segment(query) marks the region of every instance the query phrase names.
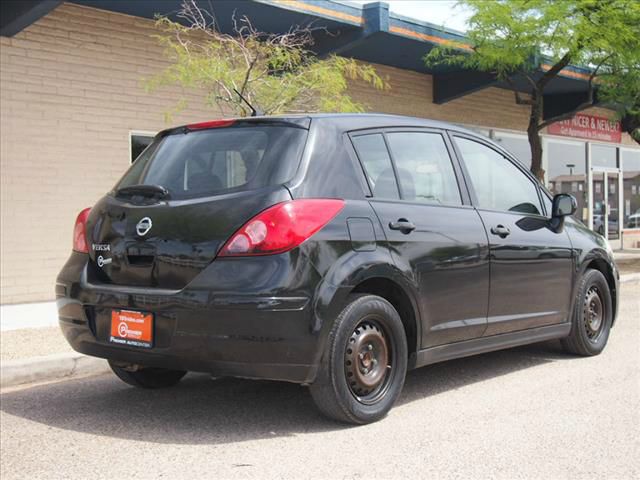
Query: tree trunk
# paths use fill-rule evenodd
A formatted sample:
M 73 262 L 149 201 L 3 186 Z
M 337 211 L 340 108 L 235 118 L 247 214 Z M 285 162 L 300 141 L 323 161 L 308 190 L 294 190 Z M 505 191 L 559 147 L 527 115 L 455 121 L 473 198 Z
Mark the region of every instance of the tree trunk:
M 539 126 L 542 115 L 542 95 L 534 91 L 531 98 L 532 102 L 531 111 L 527 132 L 531 151 L 531 171 L 540 181 L 544 183 L 544 176 L 545 172 L 542 167 L 542 155 L 543 151 L 541 138 L 539 134 Z
M 532 161 L 531 166 L 531 172 L 542 182 L 544 182 L 544 176 L 545 172 L 542 167 L 542 155 L 543 151 L 542 146 L 542 141 L 537 126 L 537 122 L 533 123 L 531 120 L 527 131 L 529 144 L 530 144 Z

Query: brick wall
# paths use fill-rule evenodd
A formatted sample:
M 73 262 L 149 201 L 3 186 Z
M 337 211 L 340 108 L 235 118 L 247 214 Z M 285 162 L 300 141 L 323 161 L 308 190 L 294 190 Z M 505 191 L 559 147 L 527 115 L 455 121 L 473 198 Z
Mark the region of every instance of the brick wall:
M 150 36 L 154 33 L 153 21 L 68 4 L 64 4 L 12 38 L 0 37 L 0 87 L 1 251 L 1 303 L 53 300 L 54 278 L 70 253 L 72 229 L 76 214 L 83 208 L 91 205 L 117 181 L 129 164 L 129 130 L 157 131 L 166 127 L 163 113 L 175 104 L 181 92 L 177 89 L 165 89 L 155 94 L 148 94 L 140 87 L 141 78 L 152 74 L 165 66 L 161 49 Z M 204 107 L 201 99 L 192 94 L 188 113 L 173 118 L 176 124 L 215 117 L 215 113 Z
M 64 4 L 12 38 L 0 37 L 0 166 L 1 172 L 0 303 L 10 303 L 52 300 L 55 276 L 70 253 L 73 222 L 79 210 L 94 203 L 117 181 L 129 164 L 129 134 L 131 130 L 157 131 L 166 127 L 162 116 L 183 93 L 180 89 L 164 89 L 151 95 L 142 89 L 140 81 L 166 66 L 161 49 L 151 37 L 155 32 L 152 21 L 70 4 Z M 489 88 L 443 105 L 432 104 L 431 76 L 379 65 L 378 71 L 389 78 L 391 89 L 383 93 L 357 82 L 351 86 L 352 95 L 373 111 L 428 117 L 459 123 L 514 130 L 525 130 L 528 110 L 514 103 L 512 94 L 504 90 Z M 173 125 L 217 117 L 216 113 L 204 107 L 202 98 L 194 94 L 187 94 L 190 108 L 172 119 Z
M 526 130 L 528 118 L 527 107 L 515 103 L 513 93 L 506 90 L 495 88 L 488 88 L 441 105 L 434 104 L 432 100 L 432 76 L 392 67 L 374 64 L 377 72 L 382 76 L 388 78 L 390 89 L 383 92 L 361 82 L 356 82 L 350 90 L 354 99 L 366 105 L 368 110 L 372 111 L 432 118 L 457 123 L 515 130 Z

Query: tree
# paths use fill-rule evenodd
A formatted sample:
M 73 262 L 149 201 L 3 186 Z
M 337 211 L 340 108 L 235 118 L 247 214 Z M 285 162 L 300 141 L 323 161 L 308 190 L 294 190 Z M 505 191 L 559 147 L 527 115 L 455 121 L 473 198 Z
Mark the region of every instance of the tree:
M 640 62 L 631 69 L 622 69 L 616 73 L 604 79 L 599 91 L 599 98 L 604 102 L 612 106 L 616 109 L 618 118 L 620 119 L 623 131 L 627 132 L 636 142 L 640 144 Z
M 372 85 L 377 89 L 388 89 L 388 83 L 378 75 L 372 66 L 334 55 L 321 59 L 309 50 L 314 41 L 312 34 L 319 29 L 295 26 L 285 33 L 265 33 L 258 31 L 247 17 L 232 18 L 233 32 L 229 34 L 220 31 L 213 13 L 203 10 L 195 0 L 185 0 L 178 15 L 179 22 L 165 17 L 157 17 L 156 24 L 161 33 L 155 36 L 164 47 L 172 65 L 145 82 L 146 89 L 152 91 L 162 86 L 177 85 L 187 88 L 197 88 L 205 91 L 208 104 L 219 108 L 221 114 L 248 115 L 251 111 L 240 95 L 265 114 L 320 111 L 337 112 L 364 112 L 364 106 L 351 98 L 347 93 L 348 81 L 358 79 Z M 182 98 L 173 111 L 178 111 L 186 107 L 186 101 Z
M 554 122 L 573 117 L 577 112 L 595 105 L 599 99 L 597 91 L 602 87 L 607 101 L 618 106 L 624 125 L 629 125 L 632 118 L 638 119 L 638 66 L 640 62 L 640 3 L 636 0 L 494 0 L 461 0 L 473 12 L 468 22 L 470 47 L 464 48 L 455 44 L 435 48 L 424 57 L 427 65 L 447 64 L 490 72 L 513 89 L 516 103 L 531 107 L 527 131 L 532 157 L 531 170 L 539 179 L 543 180 L 541 130 Z M 569 112 L 550 118 L 543 119 L 543 97 L 550 83 L 570 64 L 588 66 L 590 72 L 584 101 Z M 527 95 L 520 92 L 517 85 L 523 81 L 527 84 Z M 635 98 L 635 107 L 626 103 Z

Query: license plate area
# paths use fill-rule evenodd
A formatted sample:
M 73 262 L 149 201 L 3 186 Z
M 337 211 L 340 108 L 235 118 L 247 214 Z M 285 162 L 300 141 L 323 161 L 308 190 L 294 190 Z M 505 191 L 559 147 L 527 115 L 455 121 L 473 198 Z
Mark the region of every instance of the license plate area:
M 153 348 L 153 335 L 154 317 L 153 313 L 137 311 L 115 309 L 111 311 L 111 324 L 109 342 L 122 345 L 144 348 Z

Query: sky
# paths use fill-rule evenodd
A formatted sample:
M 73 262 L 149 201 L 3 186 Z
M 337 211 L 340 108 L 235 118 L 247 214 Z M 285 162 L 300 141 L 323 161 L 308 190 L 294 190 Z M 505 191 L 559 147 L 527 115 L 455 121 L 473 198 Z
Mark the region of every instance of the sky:
M 391 12 L 423 21 L 432 23 L 438 26 L 442 26 L 464 32 L 466 29 L 465 23 L 469 16 L 469 11 L 462 7 L 456 5 L 458 0 L 388 0 L 384 2 L 389 4 Z M 361 4 L 369 3 L 375 0 L 351 0 L 343 3 Z

